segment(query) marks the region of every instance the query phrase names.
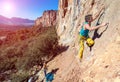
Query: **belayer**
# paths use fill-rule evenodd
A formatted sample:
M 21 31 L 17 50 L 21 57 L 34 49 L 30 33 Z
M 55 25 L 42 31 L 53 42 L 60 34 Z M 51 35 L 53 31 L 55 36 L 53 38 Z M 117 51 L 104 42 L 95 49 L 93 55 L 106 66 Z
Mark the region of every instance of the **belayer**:
M 44 62 L 43 66 L 44 70 L 44 73 L 46 82 L 52 82 L 54 79 L 54 74 L 56 71 L 55 70 L 51 70 L 51 72 L 47 73 L 47 64 L 48 63 Z

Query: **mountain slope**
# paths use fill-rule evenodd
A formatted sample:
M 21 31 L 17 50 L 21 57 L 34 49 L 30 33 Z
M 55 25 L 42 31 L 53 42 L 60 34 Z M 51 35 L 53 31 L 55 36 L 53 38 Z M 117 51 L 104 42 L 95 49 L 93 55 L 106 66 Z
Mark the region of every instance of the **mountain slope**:
M 57 44 L 57 36 L 56 31 L 54 27 L 48 27 L 44 28 L 34 27 L 33 28 L 18 30 L 17 32 L 13 32 L 9 33 L 9 34 L 5 41 L 2 42 L 5 44 L 0 45 L 0 78 L 0 82 L 8 82 L 8 80 L 12 82 L 27 82 L 27 79 L 33 74 L 33 70 L 35 72 L 37 72 L 32 69 L 32 67 L 36 65 L 41 67 L 42 66 L 41 64 L 43 61 L 44 60 L 48 61 L 51 57 L 57 55 L 55 49 L 58 45 Z M 46 51 L 47 49 L 47 53 Z
M 34 24 L 34 20 L 32 20 L 21 18 L 14 17 L 12 18 L 8 18 L 1 15 L 0 16 L 0 24 L 14 25 L 33 25 Z

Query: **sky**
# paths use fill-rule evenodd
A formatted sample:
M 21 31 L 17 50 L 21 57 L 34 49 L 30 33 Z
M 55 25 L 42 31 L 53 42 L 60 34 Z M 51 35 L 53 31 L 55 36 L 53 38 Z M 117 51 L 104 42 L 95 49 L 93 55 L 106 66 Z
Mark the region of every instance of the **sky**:
M 58 1 L 60 0 L 0 0 L 0 15 L 10 18 L 13 17 L 17 17 L 26 18 L 34 20 L 38 17 L 42 16 L 43 12 L 46 10 L 58 10 Z

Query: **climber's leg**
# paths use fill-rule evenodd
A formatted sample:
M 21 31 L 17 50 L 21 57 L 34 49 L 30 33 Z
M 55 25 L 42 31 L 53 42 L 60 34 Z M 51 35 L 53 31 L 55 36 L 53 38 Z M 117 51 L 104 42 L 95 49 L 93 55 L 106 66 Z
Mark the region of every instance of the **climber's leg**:
M 83 56 L 84 46 L 84 39 L 82 37 L 80 40 L 80 47 L 78 56 L 80 60 L 81 60 Z

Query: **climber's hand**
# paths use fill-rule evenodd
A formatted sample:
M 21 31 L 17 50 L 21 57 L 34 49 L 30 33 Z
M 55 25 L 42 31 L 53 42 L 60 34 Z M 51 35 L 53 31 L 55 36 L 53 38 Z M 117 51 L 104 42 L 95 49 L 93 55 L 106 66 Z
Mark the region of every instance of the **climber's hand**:
M 109 24 L 110 23 L 102 23 L 101 26 L 105 26 Z

